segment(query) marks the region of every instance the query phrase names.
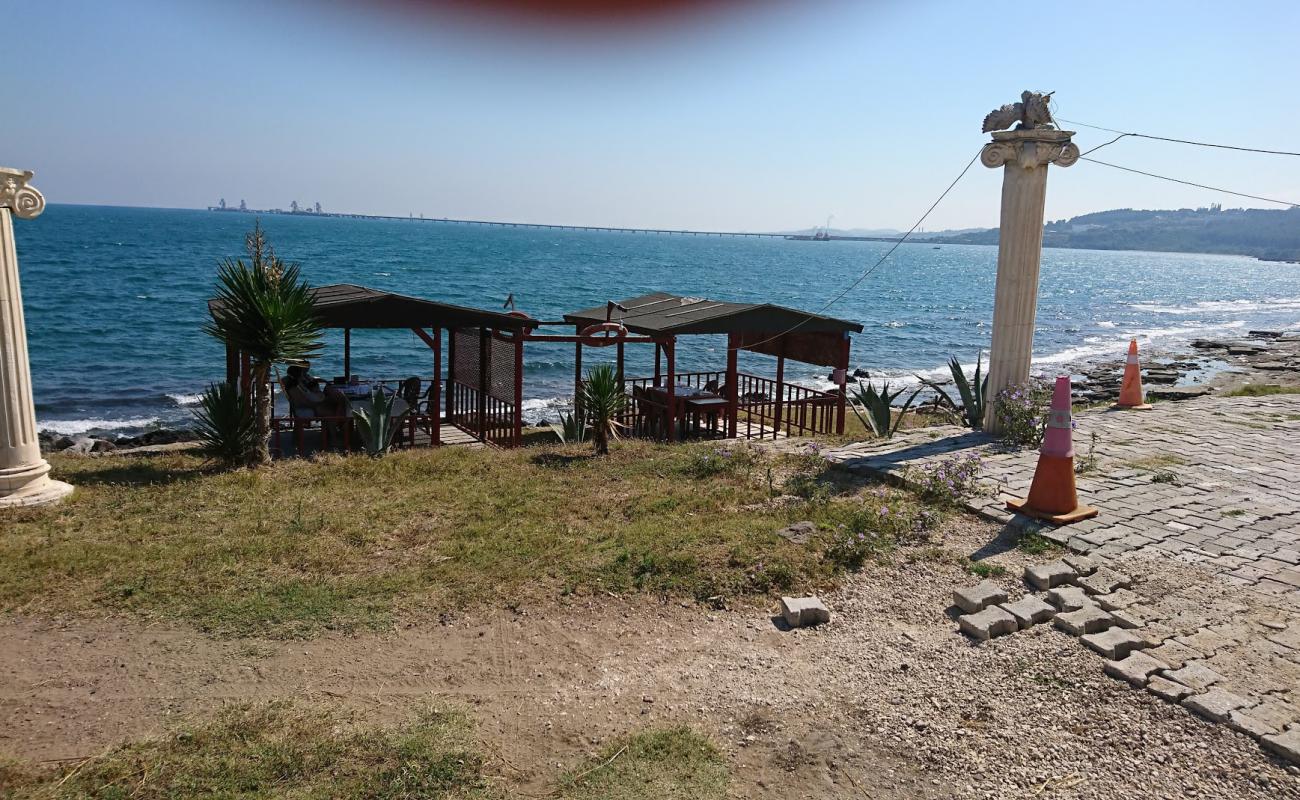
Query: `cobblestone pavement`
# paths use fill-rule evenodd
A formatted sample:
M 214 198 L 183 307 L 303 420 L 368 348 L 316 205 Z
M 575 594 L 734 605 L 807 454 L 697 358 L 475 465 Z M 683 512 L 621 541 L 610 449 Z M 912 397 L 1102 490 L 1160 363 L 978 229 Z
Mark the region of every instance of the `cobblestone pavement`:
M 1002 452 L 988 437 L 955 427 L 922 429 L 885 442 L 865 442 L 831 450 L 828 459 L 851 471 L 906 479 L 908 470 L 955 453 L 981 451 L 988 491 L 967 503 L 972 512 L 1036 532 L 1079 553 L 1087 553 L 1126 578 L 1126 588 L 1102 587 L 1087 602 L 1102 601 L 1117 633 L 1111 639 L 1124 642 L 1123 654 L 1111 651 L 1107 671 L 1211 720 L 1230 725 L 1291 762 L 1300 764 L 1300 486 L 1300 394 L 1257 397 L 1209 397 L 1160 405 L 1148 412 L 1087 411 L 1076 415 L 1075 464 L 1088 466 L 1077 480 L 1080 502 L 1100 509 L 1097 518 L 1062 527 L 1044 526 L 1006 511 L 1005 500 L 1026 495 L 1037 461 L 1036 451 Z

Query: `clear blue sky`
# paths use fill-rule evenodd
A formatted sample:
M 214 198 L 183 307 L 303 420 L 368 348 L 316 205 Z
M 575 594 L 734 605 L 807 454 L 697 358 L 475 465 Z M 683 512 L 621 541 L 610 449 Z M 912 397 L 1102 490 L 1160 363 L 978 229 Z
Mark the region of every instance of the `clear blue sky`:
M 575 223 L 764 230 L 812 226 L 834 213 L 836 227 L 908 227 L 984 142 L 982 115 L 1028 88 L 1056 91 L 1060 117 L 1153 134 L 1300 151 L 1296 48 L 1300 3 L 1144 2 L 1006 4 L 963 2 L 807 2 L 734 6 L 724 15 L 565 36 L 543 28 L 393 16 L 393 3 L 224 0 L 0 0 L 6 31 L 0 164 L 31 169 L 50 202 L 192 207 L 245 198 L 251 207 L 286 207 L 293 198 L 332 210 Z M 1250 193 L 1300 202 L 1300 160 L 1127 140 L 1097 154 L 1117 163 Z M 1081 164 L 1052 172 L 1048 196 L 1049 220 L 1113 207 L 1272 206 Z M 996 225 L 999 172 L 977 165 L 925 228 Z M 1110 137 L 1082 127 L 1076 140 L 1086 148 Z

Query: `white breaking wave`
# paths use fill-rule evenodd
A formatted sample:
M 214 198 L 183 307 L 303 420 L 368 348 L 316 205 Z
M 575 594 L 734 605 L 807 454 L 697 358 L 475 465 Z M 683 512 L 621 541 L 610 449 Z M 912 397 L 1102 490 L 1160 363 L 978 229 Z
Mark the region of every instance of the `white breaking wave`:
M 1149 303 L 1138 303 L 1129 305 L 1133 309 L 1149 313 L 1173 315 L 1186 315 L 1216 313 L 1236 314 L 1263 311 L 1275 311 L 1300 310 L 1300 298 L 1270 298 L 1261 300 L 1242 300 L 1202 301 L 1190 305 L 1172 306 Z
M 179 406 L 195 406 L 199 404 L 202 398 L 201 394 L 169 393 L 165 395 Z
M 137 418 L 115 419 L 92 418 L 71 420 L 38 420 L 38 429 L 64 435 L 78 435 L 93 431 L 104 431 L 143 428 L 147 428 L 159 424 L 160 420 L 155 417 L 141 417 Z

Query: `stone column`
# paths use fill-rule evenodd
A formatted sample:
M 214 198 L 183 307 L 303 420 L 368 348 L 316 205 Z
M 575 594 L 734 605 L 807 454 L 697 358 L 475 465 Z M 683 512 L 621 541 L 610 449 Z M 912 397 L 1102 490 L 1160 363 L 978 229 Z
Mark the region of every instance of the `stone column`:
M 29 220 L 44 211 L 45 199 L 36 189 L 27 184 L 34 173 L 0 167 L 0 508 L 53 502 L 69 494 L 74 487 L 48 478 L 50 466 L 41 456 L 37 433 L 12 217 Z
M 1070 140 L 1074 132 L 1049 129 L 997 131 L 981 153 L 981 161 L 987 168 L 1004 167 L 1001 207 L 1000 235 L 991 348 L 986 399 L 985 430 L 998 433 L 992 401 L 1002 389 L 1027 381 L 1029 376 L 1035 323 L 1048 165 L 1070 166 L 1078 160 L 1079 150 Z

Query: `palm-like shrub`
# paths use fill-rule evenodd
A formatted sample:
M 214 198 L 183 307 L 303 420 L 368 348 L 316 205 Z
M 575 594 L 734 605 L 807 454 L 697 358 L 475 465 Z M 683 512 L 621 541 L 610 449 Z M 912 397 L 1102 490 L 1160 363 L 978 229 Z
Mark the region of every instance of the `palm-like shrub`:
M 940 382 L 918 377 L 924 386 L 934 391 L 939 402 L 958 414 L 963 418 L 966 426 L 976 430 L 982 430 L 985 411 L 985 391 L 987 387 L 987 376 L 982 376 L 982 350 L 977 357 L 977 363 L 972 377 L 968 378 L 960 362 L 956 356 L 951 357 L 949 364 L 951 376 L 961 401 L 960 407 Z
M 270 387 L 272 365 L 308 359 L 321 348 L 319 323 L 314 308 L 311 288 L 301 279 L 299 265 L 285 263 L 275 255 L 259 225 L 255 224 L 254 230 L 245 237 L 249 263 L 242 259 L 222 261 L 218 269 L 217 303 L 204 330 L 228 346 L 248 356 L 252 373 L 258 439 L 247 455 L 250 465 L 270 462 L 269 439 L 272 413 Z
M 618 430 L 621 426 L 617 418 L 626 408 L 626 396 L 616 371 L 612 366 L 607 364 L 594 367 L 588 372 L 580 394 L 580 407 L 587 423 L 587 434 L 594 443 L 596 455 L 608 454 L 610 440 L 618 438 Z
M 901 423 L 906 412 L 922 389 L 918 387 L 907 399 L 899 409 L 896 418 L 893 413 L 893 403 L 907 388 L 903 387 L 891 393 L 889 381 L 884 381 L 879 390 L 870 382 L 864 384 L 860 381 L 852 392 L 851 403 L 854 412 L 872 431 L 877 437 L 891 438 Z
M 223 382 L 210 385 L 202 395 L 198 407 L 194 412 L 197 434 L 204 451 L 211 457 L 230 466 L 247 460 L 249 453 L 256 449 L 259 434 L 256 420 L 249 399 L 238 391 L 238 386 Z
M 379 458 L 389 449 L 395 432 L 400 424 L 400 416 L 394 416 L 392 412 L 395 395 L 390 396 L 377 386 L 372 390 L 371 401 L 368 407 L 363 405 L 353 409 L 353 415 L 363 445 L 370 457 Z

